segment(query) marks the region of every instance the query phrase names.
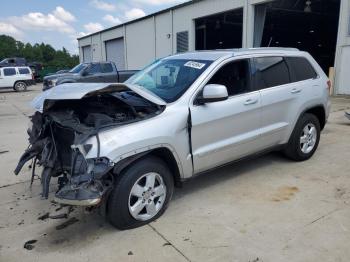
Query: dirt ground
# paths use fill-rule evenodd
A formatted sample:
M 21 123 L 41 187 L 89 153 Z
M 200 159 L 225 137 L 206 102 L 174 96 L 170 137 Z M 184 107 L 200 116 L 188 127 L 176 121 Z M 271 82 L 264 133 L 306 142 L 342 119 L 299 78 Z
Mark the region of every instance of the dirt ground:
M 183 188 L 176 190 L 174 197 L 166 213 L 159 219 L 149 225 L 133 230 L 119 231 L 110 226 L 98 212 L 91 212 L 78 208 L 73 209 L 63 208 L 49 201 L 40 199 L 40 181 L 36 180 L 30 189 L 30 171 L 27 166 L 18 177 L 12 173 L 20 155 L 27 146 L 26 130 L 29 116 L 33 111 L 27 103 L 41 91 L 39 85 L 24 93 L 17 93 L 10 91 L 0 91 L 0 165 L 1 169 L 0 186 L 0 262 L 25 261 L 168 261 L 238 261 L 242 262 L 273 261 L 297 261 L 348 262 L 350 258 L 350 121 L 344 117 L 344 110 L 350 109 L 350 99 L 343 97 L 333 98 L 332 112 L 328 123 L 322 134 L 320 145 L 314 157 L 307 162 L 297 163 L 285 159 L 278 153 L 273 153 L 251 160 L 228 166 L 196 178 L 184 184 Z M 54 219 L 47 217 L 61 214 L 64 218 Z

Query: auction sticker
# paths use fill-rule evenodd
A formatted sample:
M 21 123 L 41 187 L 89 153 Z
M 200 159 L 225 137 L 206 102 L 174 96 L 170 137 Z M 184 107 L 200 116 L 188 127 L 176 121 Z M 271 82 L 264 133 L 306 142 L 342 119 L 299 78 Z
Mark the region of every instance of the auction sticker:
M 184 66 L 193 68 L 197 69 L 201 69 L 207 64 L 191 61 L 189 61 L 185 63 Z

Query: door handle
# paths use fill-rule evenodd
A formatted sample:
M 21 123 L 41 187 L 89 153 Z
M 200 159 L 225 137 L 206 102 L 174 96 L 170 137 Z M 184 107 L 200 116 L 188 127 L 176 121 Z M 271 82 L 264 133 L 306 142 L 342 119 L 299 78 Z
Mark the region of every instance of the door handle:
M 244 105 L 249 105 L 256 104 L 258 101 L 258 99 L 249 99 L 245 101 Z
M 291 91 L 292 94 L 296 94 L 301 92 L 302 90 L 301 89 L 293 88 Z

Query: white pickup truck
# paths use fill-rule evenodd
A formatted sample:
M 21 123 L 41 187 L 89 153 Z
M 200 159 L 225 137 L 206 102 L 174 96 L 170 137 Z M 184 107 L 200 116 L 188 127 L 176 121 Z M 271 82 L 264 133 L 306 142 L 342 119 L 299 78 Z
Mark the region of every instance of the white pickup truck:
M 16 91 L 26 91 L 27 87 L 31 85 L 36 84 L 35 83 L 31 69 L 28 67 L 23 66 L 21 67 L 4 67 L 0 68 L 0 87 L 1 89 L 6 88 L 12 88 Z

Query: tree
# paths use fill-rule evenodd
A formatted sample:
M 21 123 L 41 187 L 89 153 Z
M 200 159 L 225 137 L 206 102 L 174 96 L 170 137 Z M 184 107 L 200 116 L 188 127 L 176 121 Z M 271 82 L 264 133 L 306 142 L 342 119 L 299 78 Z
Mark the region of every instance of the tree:
M 24 43 L 20 41 L 17 41 L 13 38 L 9 36 L 4 35 L 0 35 L 0 60 L 10 57 L 23 57 L 29 62 L 37 62 L 42 63 L 44 67 L 52 68 L 53 71 L 65 68 L 71 68 L 79 63 L 79 57 L 76 55 L 71 55 L 63 46 L 62 50 L 56 50 L 50 45 L 44 43 L 31 45 L 30 43 Z

